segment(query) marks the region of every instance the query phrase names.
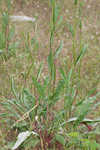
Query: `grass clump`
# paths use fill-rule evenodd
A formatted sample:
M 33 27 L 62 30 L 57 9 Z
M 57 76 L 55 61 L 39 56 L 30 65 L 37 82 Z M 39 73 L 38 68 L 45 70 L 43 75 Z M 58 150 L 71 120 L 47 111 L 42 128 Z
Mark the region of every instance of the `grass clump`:
M 63 50 L 63 41 L 61 41 L 59 46 L 55 50 L 54 47 L 55 37 L 57 30 L 58 20 L 59 14 L 58 8 L 55 0 L 51 0 L 51 7 L 52 11 L 51 15 L 50 28 L 49 54 L 47 58 L 48 68 L 47 74 L 44 78 L 42 74 L 44 67 L 43 63 L 40 63 L 37 67 L 36 61 L 36 57 L 33 59 L 31 51 L 29 52 L 28 59 L 31 63 L 24 75 L 24 82 L 22 88 L 16 88 L 15 82 L 13 76 L 11 79 L 11 90 L 14 97 L 10 99 L 6 98 L 2 98 L 2 102 L 1 100 L 0 103 L 3 109 L 0 116 L 4 122 L 8 125 L 9 131 L 16 131 L 18 135 L 15 143 L 8 142 L 8 147 L 4 147 L 6 149 L 10 147 L 13 150 L 18 148 L 23 149 L 31 149 L 42 150 L 57 149 L 62 150 L 66 149 L 71 150 L 82 150 L 95 149 L 95 150 L 100 148 L 100 144 L 96 141 L 95 137 L 99 129 L 98 127 L 100 119 L 88 119 L 87 116 L 89 116 L 91 112 L 93 112 L 99 103 L 96 103 L 97 98 L 99 97 L 99 93 L 97 92 L 95 87 L 87 92 L 86 94 L 82 95 L 81 82 L 83 77 L 81 71 L 82 66 L 82 62 L 87 51 L 88 47 L 84 41 L 82 37 L 82 21 L 80 13 L 82 5 L 83 4 L 76 0 L 74 1 L 76 13 L 78 12 L 79 16 L 77 20 L 75 17 L 75 25 L 69 24 L 68 27 L 72 37 L 72 49 L 71 53 L 72 55 L 70 63 L 70 68 L 67 64 L 67 60 L 63 65 L 63 61 L 59 61 L 60 55 Z M 29 34 L 25 37 L 23 33 L 24 44 L 26 52 L 33 46 L 38 44 L 36 40 L 32 43 L 35 39 L 29 40 Z M 31 77 L 31 84 L 30 89 L 26 88 L 26 84 L 29 77 Z M 79 43 L 77 43 L 77 36 L 80 32 L 80 36 Z M 57 111 L 57 107 L 58 102 L 60 106 L 61 105 Z M 33 68 L 33 75 L 31 76 L 30 75 Z M 59 63 L 59 67 L 57 64 Z M 78 49 L 78 51 L 75 50 Z

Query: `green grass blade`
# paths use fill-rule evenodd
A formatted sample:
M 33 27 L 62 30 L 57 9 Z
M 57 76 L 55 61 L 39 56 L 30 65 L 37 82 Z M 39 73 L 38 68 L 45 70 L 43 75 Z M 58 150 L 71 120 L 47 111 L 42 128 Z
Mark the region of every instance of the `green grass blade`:
M 11 89 L 15 97 L 18 98 L 17 91 L 16 93 L 14 81 L 13 76 L 11 79 Z
M 37 81 L 38 81 L 41 75 L 43 68 L 43 63 L 40 63 L 39 70 L 38 68 L 37 75 Z
M 63 41 L 61 41 L 59 46 L 56 50 L 54 56 L 56 58 L 58 58 L 59 54 L 60 54 L 63 47 Z
M 59 71 L 63 80 L 66 81 L 66 78 L 67 76 L 63 68 L 61 67 L 60 66 Z
M 44 98 L 45 96 L 44 92 L 45 93 L 43 86 L 39 83 L 35 77 L 32 77 L 32 79 L 33 83 L 36 88 L 38 93 L 39 93 L 40 96 Z
M 66 79 L 67 83 L 66 81 L 67 84 L 67 87 L 70 87 L 70 83 L 73 72 L 73 68 L 71 68 L 67 76 L 67 81 Z
M 54 93 L 51 97 L 52 101 L 50 104 L 50 105 L 54 105 L 56 102 L 60 100 L 61 97 L 62 99 L 62 94 L 64 87 L 64 81 L 62 80 L 61 79 L 58 83 L 57 87 L 55 88 L 55 92 Z
M 3 109 L 15 112 L 19 111 L 21 113 L 24 111 L 23 106 L 20 105 L 16 103 L 12 100 L 8 100 L 5 102 L 1 102 L 0 104 L 5 108 Z
M 84 45 L 83 48 L 82 48 L 80 53 L 76 60 L 75 64 L 78 64 L 83 57 L 88 47 L 88 45 Z
M 67 24 L 69 31 L 72 35 L 73 38 L 75 35 L 74 27 L 70 24 Z
M 27 110 L 27 111 L 31 109 L 33 106 L 34 108 L 34 106 L 36 102 L 35 97 L 30 93 L 28 89 L 23 89 L 23 95 L 22 100 L 23 98 L 23 104 L 21 105 L 25 105 L 24 106 Z
M 8 113 L 0 113 L 1 121 L 3 118 L 3 120 L 9 117 L 13 117 L 17 116 L 15 113 L 11 113 L 7 112 Z M 18 117 L 18 118 L 19 118 L 20 117 Z
M 51 50 L 48 57 L 48 68 L 50 73 L 52 73 L 53 63 L 53 55 Z
M 56 72 L 56 68 L 54 62 L 54 57 L 52 51 L 50 51 L 50 53 L 48 57 L 48 68 L 50 73 L 50 77 L 51 81 L 53 80 L 54 81 L 55 80 Z
M 4 110 L 8 112 L 8 116 L 5 117 L 8 117 L 10 113 L 13 114 L 14 117 L 18 119 L 20 116 L 17 112 L 15 108 L 16 107 L 14 107 L 9 103 L 6 102 L 4 103 L 5 102 L 1 103 L 4 109 Z

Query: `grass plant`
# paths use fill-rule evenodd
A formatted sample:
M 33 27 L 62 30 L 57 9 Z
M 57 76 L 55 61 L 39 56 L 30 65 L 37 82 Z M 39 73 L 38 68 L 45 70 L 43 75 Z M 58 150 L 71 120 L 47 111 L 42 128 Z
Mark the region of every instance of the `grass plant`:
M 90 114 L 94 111 L 99 103 L 97 100 L 100 95 L 100 93 L 96 91 L 96 87 L 88 90 L 86 94 L 82 95 L 81 82 L 83 76 L 81 72 L 82 64 L 85 55 L 89 47 L 88 47 L 87 43 L 84 42 L 82 32 L 82 7 L 83 3 L 77 0 L 74 0 L 73 4 L 75 9 L 74 24 L 68 24 L 68 29 L 71 34 L 72 44 L 70 66 L 71 67 L 67 66 L 67 63 L 60 62 L 62 60 L 60 55 L 63 53 L 63 41 L 61 41 L 57 48 L 54 48 L 56 34 L 58 27 L 62 22 L 59 18 L 59 13 L 56 0 L 51 0 L 50 3 L 51 8 L 50 29 L 49 50 L 49 54 L 47 58 L 48 70 L 46 76 L 42 76 L 42 73 L 45 72 L 43 63 L 41 62 L 37 65 L 36 49 L 38 49 L 39 45 L 37 38 L 31 38 L 29 32 L 26 34 L 22 32 L 22 37 L 24 48 L 25 53 L 28 56 L 27 63 L 29 63 L 27 70 L 24 74 L 24 82 L 19 90 L 16 86 L 14 77 L 11 77 L 11 89 L 12 95 L 10 99 L 5 96 L 0 100 L 0 107 L 3 109 L 0 115 L 3 125 L 4 123 L 8 127 L 8 131 L 13 135 L 14 130 L 15 132 L 14 140 L 6 143 L 5 139 L 6 135 L 3 139 L 4 142 L 1 143 L 2 146 L 6 144 L 8 146 L 4 146 L 5 150 L 9 148 L 13 150 L 17 149 L 28 150 L 33 149 L 40 150 L 57 150 L 88 150 L 88 149 L 92 150 L 100 149 L 100 145 L 95 139 L 99 125 L 100 119 L 89 119 Z M 6 34 L 9 24 L 9 15 L 7 9 L 7 12 L 2 20 L 3 25 L 0 33 L 3 38 L 1 38 L 1 51 L 5 50 L 10 51 L 11 46 L 9 42 L 12 38 L 14 33 L 13 26 Z M 27 88 L 27 82 L 31 77 L 31 83 L 30 88 Z M 58 111 L 56 107 L 59 102 L 61 106 Z M 60 65 L 58 67 L 57 63 L 58 61 Z M 78 12 L 78 17 L 75 16 Z M 15 44 L 13 48 L 15 51 Z M 79 34 L 79 40 L 77 37 Z M 7 2 L 11 3 L 9 0 Z M 7 4 L 8 8 L 10 6 Z

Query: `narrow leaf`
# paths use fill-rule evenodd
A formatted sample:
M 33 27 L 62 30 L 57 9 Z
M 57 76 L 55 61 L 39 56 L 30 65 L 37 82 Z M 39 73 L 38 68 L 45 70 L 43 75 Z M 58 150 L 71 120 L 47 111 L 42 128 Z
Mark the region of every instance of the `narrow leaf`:
M 40 96 L 44 97 L 44 89 L 41 84 L 37 81 L 35 77 L 33 77 L 32 80 L 34 85 L 37 89 L 37 90 L 40 95 Z
M 81 51 L 79 55 L 76 60 L 75 64 L 78 64 L 84 55 L 88 47 L 88 45 L 84 45 L 84 46 Z
M 31 131 L 27 131 L 19 133 L 17 140 L 15 144 L 12 149 L 13 150 L 17 149 L 31 134 L 35 135 L 39 135 L 35 132 L 33 131 L 29 132 Z
M 37 82 L 40 77 L 43 69 L 43 63 L 41 63 L 38 70 L 37 77 Z
M 56 49 L 54 57 L 57 58 L 59 55 L 63 47 L 63 41 L 61 41 L 59 47 Z

